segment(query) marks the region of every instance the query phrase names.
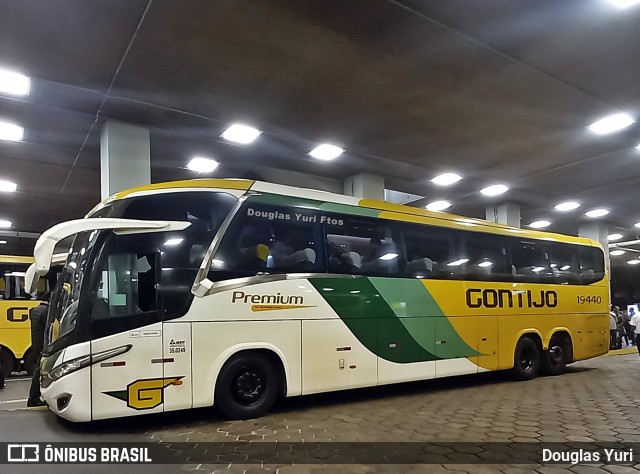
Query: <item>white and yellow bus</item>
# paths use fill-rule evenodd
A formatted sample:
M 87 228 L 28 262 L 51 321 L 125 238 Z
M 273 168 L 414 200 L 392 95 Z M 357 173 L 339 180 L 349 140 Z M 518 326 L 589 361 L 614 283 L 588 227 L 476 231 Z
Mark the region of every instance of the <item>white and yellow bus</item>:
M 86 218 L 60 224 L 43 233 L 34 250 L 35 262 L 26 275 L 30 289 L 48 268 L 56 242 L 72 234 L 76 237 L 52 298 L 42 375 L 42 395 L 53 412 L 71 421 L 85 421 L 215 405 L 227 417 L 245 419 L 264 415 L 277 398 L 504 369 L 511 369 L 519 379 L 562 373 L 568 363 L 605 354 L 608 349 L 608 282 L 602 246 L 588 239 L 519 229 L 489 222 L 376 201 L 254 181 L 214 179 L 159 183 L 118 193 L 97 206 Z
M 34 257 L 24 256 L 0 255 L 0 362 L 6 375 L 24 370 L 30 373 L 34 372 L 36 360 L 36 355 L 31 352 L 31 337 L 28 313 L 31 308 L 38 305 L 39 301 L 34 301 L 25 290 L 25 273 L 30 264 L 34 262 Z M 44 285 L 44 279 L 39 285 Z

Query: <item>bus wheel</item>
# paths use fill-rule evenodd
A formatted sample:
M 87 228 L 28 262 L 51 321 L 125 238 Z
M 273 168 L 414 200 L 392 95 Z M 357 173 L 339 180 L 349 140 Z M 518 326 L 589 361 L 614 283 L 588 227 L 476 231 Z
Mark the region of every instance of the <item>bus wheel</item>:
M 248 419 L 260 417 L 267 413 L 275 401 L 278 393 L 279 379 L 276 369 L 268 358 L 256 354 L 246 353 L 231 358 L 223 367 L 217 381 L 215 391 L 215 406 L 225 416 L 232 419 Z
M 532 338 L 528 337 L 522 337 L 518 342 L 515 351 L 513 373 L 515 378 L 519 380 L 530 380 L 536 377 L 539 371 L 541 363 L 541 358 L 538 346 Z
M 23 358 L 24 369 L 30 376 L 34 374 L 36 367 L 36 361 L 37 363 L 36 357 L 34 351 L 29 349 Z
M 542 363 L 542 371 L 547 375 L 558 375 L 564 373 L 567 364 L 571 358 L 572 346 L 570 338 L 564 334 L 555 334 L 551 339 L 549 343 L 549 349 L 544 352 Z
M 0 365 L 4 370 L 5 376 L 9 376 L 14 370 L 14 358 L 12 354 L 8 350 L 3 347 L 0 347 Z

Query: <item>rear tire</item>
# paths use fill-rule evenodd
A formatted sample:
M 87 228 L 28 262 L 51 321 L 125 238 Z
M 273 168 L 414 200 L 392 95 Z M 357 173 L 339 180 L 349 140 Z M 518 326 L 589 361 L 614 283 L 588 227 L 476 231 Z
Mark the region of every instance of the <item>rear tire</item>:
M 537 343 L 532 338 L 524 336 L 520 339 L 516 346 L 514 354 L 514 366 L 512 370 L 513 376 L 518 380 L 530 380 L 536 377 L 539 372 L 541 364 L 541 354 Z
M 15 368 L 15 360 L 12 354 L 4 347 L 0 347 L 0 366 L 2 366 L 5 376 L 9 377 Z
M 559 375 L 565 372 L 567 364 L 572 360 L 572 345 L 570 337 L 563 333 L 552 335 L 549 344 L 549 349 L 545 351 L 542 360 L 542 370 L 545 375 L 550 375 L 552 376 Z
M 253 353 L 245 353 L 233 357 L 225 363 L 219 375 L 215 389 L 215 406 L 226 418 L 243 420 L 261 417 L 271 408 L 278 395 L 279 379 L 278 373 L 272 362 L 266 357 Z

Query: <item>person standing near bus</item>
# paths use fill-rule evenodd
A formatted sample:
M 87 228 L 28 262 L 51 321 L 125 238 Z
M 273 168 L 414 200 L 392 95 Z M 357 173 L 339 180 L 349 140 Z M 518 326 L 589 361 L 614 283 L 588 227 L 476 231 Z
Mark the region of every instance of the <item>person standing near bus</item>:
M 640 355 L 640 314 L 636 311 L 633 315 L 631 319 L 631 325 L 636 327 L 635 328 L 634 330 L 635 334 L 636 346 L 638 350 L 638 351 Z
M 27 402 L 27 407 L 45 406 L 45 402 L 41 400 L 40 391 L 40 364 L 44 343 L 45 331 L 49 305 L 50 293 L 46 292 L 41 297 L 40 305 L 33 308 L 29 311 L 29 317 L 31 324 L 31 347 L 36 355 L 36 367 L 33 376 Z

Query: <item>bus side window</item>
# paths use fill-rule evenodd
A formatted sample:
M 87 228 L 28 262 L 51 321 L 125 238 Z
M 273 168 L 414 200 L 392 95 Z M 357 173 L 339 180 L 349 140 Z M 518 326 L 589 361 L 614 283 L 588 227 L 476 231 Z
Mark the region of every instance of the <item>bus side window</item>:
M 514 282 L 537 283 L 553 283 L 553 274 L 547 258 L 548 256 L 545 250 L 543 241 L 514 239 L 510 239 L 511 259 L 513 278 Z
M 466 260 L 462 265 L 462 278 L 466 280 L 493 281 L 510 281 L 512 276 L 511 268 L 508 257 L 506 239 L 503 237 L 495 234 L 472 232 L 466 232 L 460 235 L 463 242 L 463 250 L 462 259 Z
M 582 284 L 590 284 L 602 280 L 605 272 L 604 267 L 604 254 L 598 247 L 591 247 L 581 246 L 578 251 L 582 278 Z
M 578 264 L 578 251 L 576 246 L 560 243 L 547 243 L 546 247 L 549 258 L 551 272 L 555 283 L 564 284 L 579 284 L 581 281 L 581 276 Z
M 406 255 L 407 263 L 405 269 L 405 276 L 417 278 L 447 279 L 451 277 L 446 264 L 452 262 L 453 250 L 454 231 L 444 228 L 415 224 L 403 224 L 402 231 L 406 249 Z
M 393 238 L 391 226 L 386 221 L 363 217 L 344 215 L 327 215 L 327 222 L 325 226 L 329 273 L 358 274 L 385 276 L 398 276 L 400 272 L 401 252 Z

